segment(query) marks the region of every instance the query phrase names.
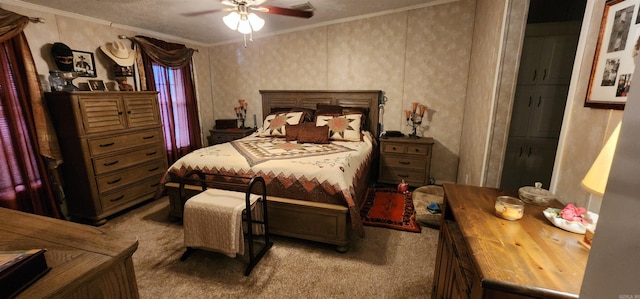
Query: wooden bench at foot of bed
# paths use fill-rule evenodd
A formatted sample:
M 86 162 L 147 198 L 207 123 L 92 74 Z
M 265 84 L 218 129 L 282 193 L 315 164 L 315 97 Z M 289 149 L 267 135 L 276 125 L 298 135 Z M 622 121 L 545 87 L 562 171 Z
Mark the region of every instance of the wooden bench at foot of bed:
M 347 207 L 338 205 L 305 201 L 271 196 L 267 196 L 268 203 L 269 227 L 270 233 L 307 240 L 314 241 L 336 245 L 336 250 L 345 253 L 348 249 L 348 239 L 349 225 L 347 220 L 349 216 Z M 166 186 L 170 202 L 169 216 L 182 219 L 183 207 L 184 203 L 180 200 L 178 183 L 167 183 Z M 201 187 L 197 186 L 185 185 L 185 191 L 187 198 L 201 192 Z

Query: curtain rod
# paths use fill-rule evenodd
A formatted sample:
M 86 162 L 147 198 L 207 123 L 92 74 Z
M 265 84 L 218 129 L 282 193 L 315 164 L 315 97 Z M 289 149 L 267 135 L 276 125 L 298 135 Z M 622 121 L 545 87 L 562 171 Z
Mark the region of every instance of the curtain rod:
M 121 39 L 127 39 L 131 40 L 130 37 L 129 37 L 125 35 L 118 35 L 118 38 Z M 199 52 L 199 50 L 197 49 L 192 49 L 196 52 Z

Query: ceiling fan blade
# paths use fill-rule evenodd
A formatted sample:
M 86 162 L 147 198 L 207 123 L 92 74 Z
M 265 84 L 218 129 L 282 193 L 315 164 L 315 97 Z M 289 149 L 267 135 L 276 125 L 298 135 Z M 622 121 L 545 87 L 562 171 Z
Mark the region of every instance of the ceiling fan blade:
M 224 11 L 221 9 L 217 9 L 213 10 L 208 10 L 196 12 L 186 13 L 182 13 L 183 16 L 198 16 L 206 14 L 209 14 L 217 12 Z
M 279 7 L 271 6 L 263 6 L 265 5 L 258 7 L 258 10 L 263 12 L 266 13 L 282 15 L 297 17 L 306 18 L 311 18 L 313 15 L 313 11 L 305 11 L 293 9 Z
M 197 12 L 186 13 L 182 13 L 183 16 L 197 16 L 219 12 L 223 12 L 234 11 L 237 9 L 235 8 L 224 8 L 222 9 L 218 9 L 201 11 Z

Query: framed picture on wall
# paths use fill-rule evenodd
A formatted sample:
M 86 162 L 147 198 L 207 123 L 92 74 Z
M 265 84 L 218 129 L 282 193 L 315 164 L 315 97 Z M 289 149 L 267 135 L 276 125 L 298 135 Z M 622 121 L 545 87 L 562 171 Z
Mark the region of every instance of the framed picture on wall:
M 585 107 L 609 109 L 624 109 L 634 70 L 634 57 L 638 50 L 640 33 L 640 0 L 607 0 L 605 6 L 593 64 L 585 103 Z
M 80 77 L 97 77 L 94 57 L 93 53 L 89 52 L 80 51 L 72 50 L 74 71 L 78 73 Z

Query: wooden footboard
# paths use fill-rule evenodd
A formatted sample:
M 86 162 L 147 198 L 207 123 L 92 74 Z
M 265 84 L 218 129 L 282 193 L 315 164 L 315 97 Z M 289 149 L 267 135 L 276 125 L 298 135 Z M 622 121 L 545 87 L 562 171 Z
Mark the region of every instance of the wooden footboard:
M 270 233 L 286 236 L 336 245 L 336 251 L 345 252 L 348 248 L 348 208 L 344 206 L 331 204 L 311 202 L 271 196 L 267 196 Z M 167 183 L 166 186 L 170 202 L 170 209 L 169 216 L 182 219 L 183 207 L 178 191 L 179 183 Z M 197 186 L 185 185 L 185 194 L 187 198 L 201 192 L 201 187 Z

